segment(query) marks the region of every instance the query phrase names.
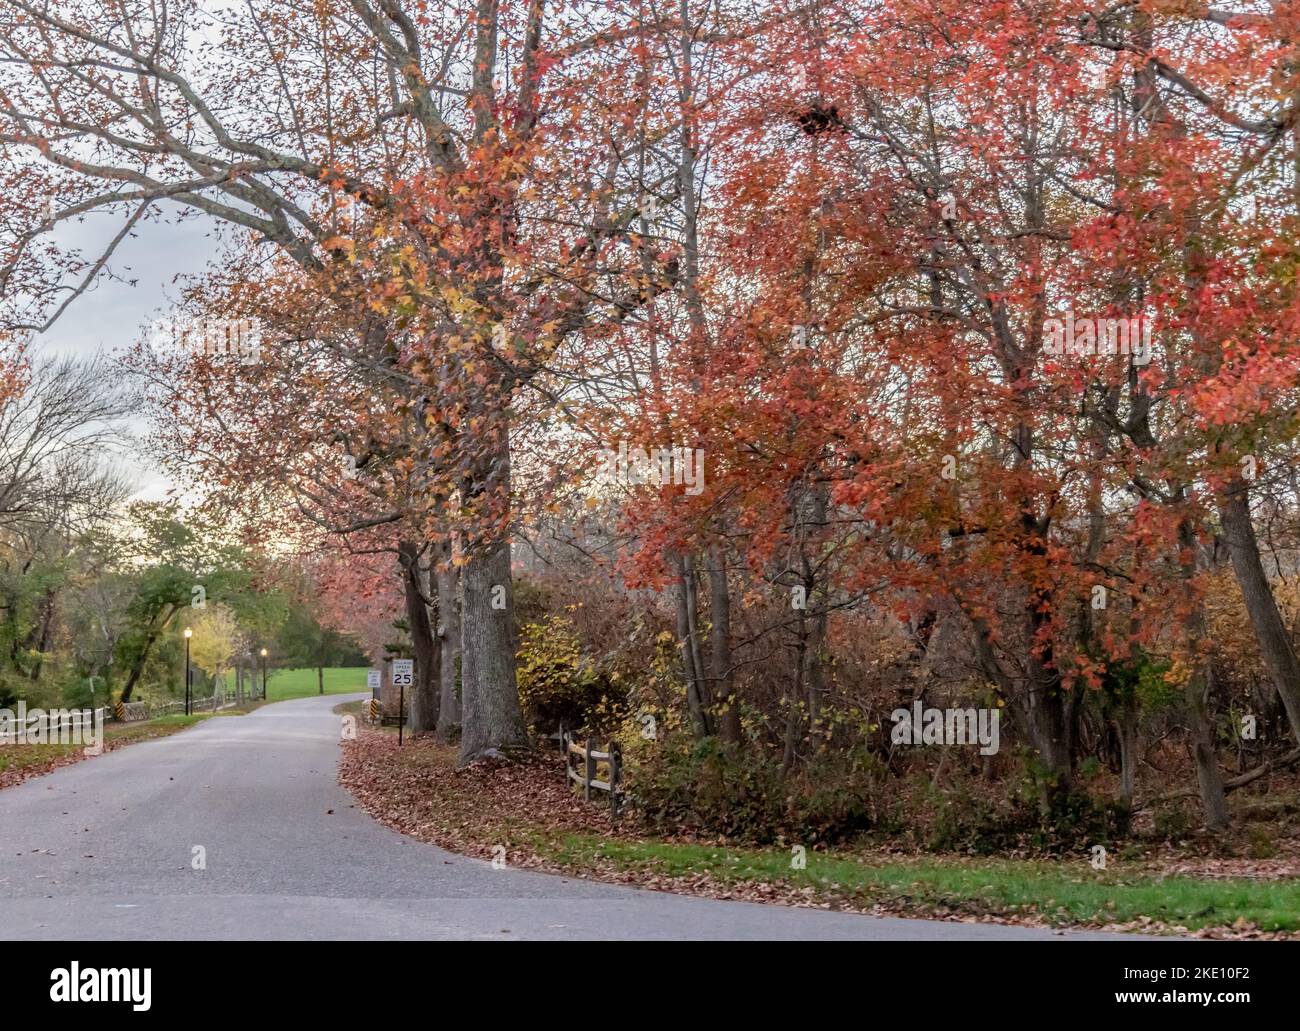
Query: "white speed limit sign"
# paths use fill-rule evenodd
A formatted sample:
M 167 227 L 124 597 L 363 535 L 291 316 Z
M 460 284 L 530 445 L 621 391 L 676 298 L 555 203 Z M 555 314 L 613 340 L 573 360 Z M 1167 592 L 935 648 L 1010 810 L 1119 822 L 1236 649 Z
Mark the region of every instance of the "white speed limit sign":
M 414 660 L 410 659 L 394 659 L 392 663 L 391 674 L 393 687 L 409 687 L 413 685 Z

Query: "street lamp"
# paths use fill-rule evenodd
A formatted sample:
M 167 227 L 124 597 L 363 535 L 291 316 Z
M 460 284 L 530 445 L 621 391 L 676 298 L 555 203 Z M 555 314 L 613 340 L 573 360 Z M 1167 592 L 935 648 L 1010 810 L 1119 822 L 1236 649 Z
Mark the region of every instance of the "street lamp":
M 190 642 L 193 633 L 192 628 L 186 627 L 183 632 L 186 646 L 185 677 L 185 686 L 186 690 L 185 701 L 185 712 L 187 716 L 191 714 L 191 692 L 192 674 L 190 660 Z
M 263 695 L 263 700 L 267 702 L 267 684 L 266 661 L 268 655 L 268 651 L 264 646 L 260 651 L 262 663 Z

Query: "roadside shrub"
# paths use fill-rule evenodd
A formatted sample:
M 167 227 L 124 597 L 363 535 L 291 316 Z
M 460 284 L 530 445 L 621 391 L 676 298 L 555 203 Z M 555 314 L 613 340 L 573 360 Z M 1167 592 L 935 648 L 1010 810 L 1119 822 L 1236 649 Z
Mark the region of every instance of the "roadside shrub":
M 1278 855 L 1279 850 L 1270 828 L 1258 825 L 1252 825 L 1247 829 L 1248 854 L 1253 859 L 1269 859 Z
M 1196 820 L 1186 805 L 1175 803 L 1158 807 L 1154 814 L 1154 836 L 1159 840 L 1175 841 L 1185 837 L 1196 829 Z
M 848 840 L 871 828 L 874 818 L 872 766 L 841 758 L 816 763 L 797 774 L 786 774 L 774 758 L 756 749 L 736 749 L 712 737 L 695 742 L 687 732 L 673 732 L 660 736 L 651 746 L 624 747 L 625 773 L 636 813 L 646 829 L 656 833 L 714 835 L 763 845 L 785 840 L 808 844 Z
M 1060 795 L 1051 813 L 1045 816 L 1036 793 L 1029 791 L 1001 799 L 973 795 L 960 787 L 933 799 L 935 818 L 923 846 L 934 851 L 959 851 L 973 854 L 990 855 L 1029 848 L 1051 852 L 1070 851 L 1096 844 L 1113 844 L 1127 833 L 1127 813 L 1122 807 L 1100 801 L 1080 792 Z
M 622 694 L 617 673 L 606 674 L 593 662 L 583 657 L 576 630 L 571 620 L 561 616 L 546 616 L 542 621 L 526 624 L 521 628 L 517 668 L 518 686 L 526 717 L 535 731 L 542 734 L 554 733 L 562 724 L 571 729 L 596 730 L 608 722 L 611 713 L 616 712 Z

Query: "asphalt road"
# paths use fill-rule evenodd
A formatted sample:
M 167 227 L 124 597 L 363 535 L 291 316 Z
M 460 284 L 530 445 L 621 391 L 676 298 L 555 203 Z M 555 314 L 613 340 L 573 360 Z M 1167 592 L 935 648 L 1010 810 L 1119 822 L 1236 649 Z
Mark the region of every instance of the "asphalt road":
M 214 718 L 173 736 L 128 746 L 0 792 L 0 939 L 100 940 L 203 939 L 689 939 L 1060 940 L 1066 936 L 1038 930 L 932 921 L 890 919 L 684 897 L 511 869 L 500 869 L 400 836 L 359 811 L 335 779 L 341 722 L 330 710 L 348 695 L 279 702 L 245 716 Z M 194 869 L 200 853 L 206 869 Z

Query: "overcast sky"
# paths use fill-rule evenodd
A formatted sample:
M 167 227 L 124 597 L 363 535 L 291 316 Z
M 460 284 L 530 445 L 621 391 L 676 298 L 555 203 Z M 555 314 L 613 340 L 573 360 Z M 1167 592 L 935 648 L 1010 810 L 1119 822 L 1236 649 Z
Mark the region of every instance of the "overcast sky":
M 101 276 L 96 285 L 76 299 L 50 330 L 32 339 L 32 352 L 37 357 L 49 355 L 110 353 L 124 349 L 138 339 L 143 327 L 169 308 L 179 292 L 177 277 L 199 273 L 221 245 L 208 218 L 176 221 L 169 213 L 168 221 L 143 224 L 119 246 L 110 265 L 116 277 Z M 56 236 L 61 246 L 80 246 L 92 258 L 120 229 L 124 215 L 99 214 L 80 224 L 60 227 Z M 156 500 L 172 485 L 154 461 L 134 448 L 121 454 L 120 465 L 135 480 L 138 497 Z M 133 421 L 134 431 L 143 433 L 146 423 L 142 417 Z

